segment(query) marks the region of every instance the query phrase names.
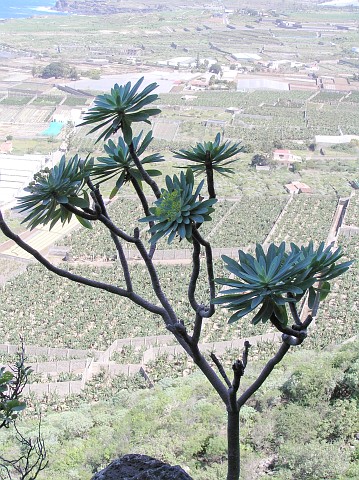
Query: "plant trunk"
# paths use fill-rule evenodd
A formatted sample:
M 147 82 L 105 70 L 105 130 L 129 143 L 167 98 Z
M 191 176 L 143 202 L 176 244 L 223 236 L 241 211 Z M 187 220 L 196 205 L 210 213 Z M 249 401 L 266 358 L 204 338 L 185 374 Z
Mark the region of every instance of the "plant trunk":
M 214 181 L 213 168 L 209 152 L 206 152 L 206 159 L 205 163 L 206 171 L 207 183 L 208 193 L 210 198 L 216 198 L 216 195 L 214 185 Z
M 227 424 L 228 451 L 228 467 L 227 480 L 239 480 L 240 476 L 240 449 L 239 426 L 239 411 L 228 411 L 227 413 L 228 417 Z

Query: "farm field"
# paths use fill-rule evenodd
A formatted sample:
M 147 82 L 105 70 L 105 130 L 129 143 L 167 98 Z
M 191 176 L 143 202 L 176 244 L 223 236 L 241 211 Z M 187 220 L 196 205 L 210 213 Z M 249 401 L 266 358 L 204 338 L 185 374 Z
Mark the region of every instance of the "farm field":
M 152 129 L 154 139 L 147 154 L 160 153 L 166 161 L 157 165 L 163 175 L 155 178 L 160 188 L 165 187 L 165 177 L 186 169 L 187 161 L 175 159 L 173 152 L 204 141 L 213 141 L 219 131 L 224 141 L 240 142 L 243 148 L 229 177 L 214 174 L 217 198 L 211 222 L 203 222 L 199 231 L 214 249 L 214 278 L 229 275 L 220 256 L 228 248 L 235 260 L 238 248 L 253 252 L 256 243 L 307 244 L 311 239 L 316 246 L 327 239 L 338 206 L 349 201 L 336 242 L 343 248 L 345 260 L 357 259 L 346 274 L 332 282 L 331 292 L 320 308 L 303 345 L 292 349 L 241 412 L 241 480 L 355 480 L 359 475 L 356 446 L 358 393 L 355 381 L 358 371 L 359 249 L 359 115 L 359 56 L 359 8 L 331 8 L 309 0 L 257 0 L 251 4 L 234 2 L 185 5 L 177 0 L 160 1 L 138 14 L 133 10 L 147 5 L 129 0 L 123 13 L 101 15 L 101 9 L 123 5 L 115 0 L 96 2 L 77 0 L 76 8 L 99 8 L 96 12 L 2 21 L 0 27 L 0 143 L 11 141 L 14 154 L 40 153 L 97 158 L 105 155 L 102 142 L 95 143 L 99 132 L 90 133 L 92 126 L 76 126 L 101 90 L 81 92 L 71 78 L 40 78 L 44 68 L 54 61 L 76 70 L 74 78 L 107 80 L 120 75 L 154 77 L 171 85 L 155 102 L 162 111 L 150 124 L 132 123 L 134 136 Z M 129 452 L 144 453 L 181 466 L 196 480 L 225 480 L 227 453 L 224 423 L 225 411 L 191 359 L 180 350 L 170 350 L 175 341 L 159 316 L 146 311 L 125 298 L 59 278 L 35 262 L 0 256 L 0 344 L 18 345 L 21 337 L 28 346 L 47 347 L 46 353 L 27 355 L 27 363 L 38 367 L 29 382 L 33 388 L 20 424 L 27 436 L 37 431 L 35 412 L 42 410 L 42 429 L 51 462 L 37 480 L 88 480 L 114 458 Z M 91 231 L 79 225 L 44 254 L 57 265 L 75 273 L 123 288 L 126 283 L 111 237 L 101 223 L 94 222 Z M 278 348 L 269 322 L 253 325 L 251 314 L 229 325 L 229 310 L 217 308 L 213 317 L 203 319 L 201 343 L 211 344 L 231 379 L 233 359 L 242 357 L 242 350 L 231 341 L 269 333 L 250 347 L 248 366 L 240 388 L 251 383 Z M 188 298 L 188 283 L 192 273 L 191 244 L 176 237 L 170 245 L 161 238 L 154 259 L 161 285 L 179 319 L 191 330 L 195 317 Z M 149 249 L 148 224 L 137 221 L 145 216 L 130 182 L 123 185 L 119 195 L 109 201 L 114 179 L 100 186 L 112 222 L 131 235 L 137 226 L 145 245 Z M 148 272 L 138 256 L 124 245 L 133 279 L 133 290 L 156 304 Z M 195 299 L 208 304 L 205 258 L 203 254 Z M 14 433 L 1 429 L 0 434 L 1 455 L 13 455 Z M 5 217 L 16 234 L 24 231 L 21 214 L 8 210 Z M 308 184 L 311 193 L 288 194 L 285 186 L 293 181 Z M 41 134 L 53 119 L 64 124 L 60 134 L 48 138 Z M 274 160 L 274 150 L 288 150 L 299 160 L 288 164 Z M 0 365 L 16 361 L 14 349 L 1 346 Z M 266 84 L 266 88 L 244 90 L 243 84 Z M 166 346 L 158 356 L 154 354 L 158 345 Z M 270 89 L 275 83 L 284 85 L 283 90 Z M 162 336 L 158 343 L 145 337 Z M 143 191 L 151 197 L 152 192 L 146 184 Z M 354 137 L 341 144 L 345 134 Z M 47 370 L 39 364 L 52 361 Z M 317 140 L 323 136 L 333 136 L 332 140 Z M 78 367 L 65 369 L 71 361 Z M 205 358 L 213 363 L 208 350 Z M 0 233 L 0 244 L 7 239 Z
M 310 238 L 317 245 L 326 240 L 334 215 L 337 204 L 337 199 L 333 196 L 299 196 L 293 198 L 293 200 L 288 206 L 287 210 L 276 227 L 269 241 L 280 242 L 284 241 L 289 242 L 293 242 L 299 245 L 307 243 Z

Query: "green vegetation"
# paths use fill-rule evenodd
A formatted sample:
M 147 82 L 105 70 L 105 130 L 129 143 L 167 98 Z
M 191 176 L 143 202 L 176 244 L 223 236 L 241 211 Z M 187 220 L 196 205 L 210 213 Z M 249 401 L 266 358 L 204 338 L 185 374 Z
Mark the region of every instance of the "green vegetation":
M 200 226 L 199 234 L 217 248 L 239 248 L 252 254 L 255 242 L 293 242 L 302 245 L 313 239 L 315 247 L 326 240 L 339 197 L 351 194 L 358 176 L 358 146 L 355 140 L 347 144 L 315 145 L 315 135 L 358 134 L 357 60 L 351 48 L 359 42 L 357 29 L 338 30 L 338 23 L 352 24 L 356 11 L 331 9 L 305 1 L 272 2 L 270 11 L 267 3 L 259 1 L 249 9 L 226 3 L 235 12 L 224 18 L 203 6 L 177 10 L 176 0 L 168 1 L 164 10 L 142 12 L 140 24 L 133 11 L 116 15 L 37 18 L 2 23 L 3 48 L 17 54 L 16 69 L 24 53 L 23 72 L 30 71 L 29 54 L 33 60 L 32 74 L 57 76 L 60 66 L 65 77 L 78 71 L 92 79 L 144 68 L 146 72 L 158 68 L 155 62 L 185 55 L 198 59 L 192 73 L 205 72 L 209 63 L 199 64 L 202 57 L 214 58 L 219 73 L 240 68 L 231 55 L 235 52 L 257 52 L 264 63 L 241 61 L 244 72 L 267 75 L 266 61 L 279 61 L 277 75 L 290 78 L 299 72 L 304 81 L 325 80 L 321 91 L 190 92 L 191 99 L 185 99 L 184 92 L 161 94 L 154 105 L 162 108 L 162 116 L 153 120 L 149 157 L 159 153 L 166 159 L 157 182 L 159 189 L 169 188 L 165 178 L 178 163 L 170 159 L 170 150 L 186 152 L 193 141 L 212 142 L 220 127 L 222 138 L 244 145 L 231 178 L 214 178 L 215 196 L 219 196 L 211 220 Z M 358 261 L 345 275 L 333 280 L 329 297 L 324 301 L 306 343 L 285 357 L 263 386 L 241 409 L 242 479 L 246 480 L 349 480 L 359 478 L 356 433 L 358 429 L 357 342 L 333 347 L 358 333 Z M 200 378 L 194 361 L 183 355 L 162 355 L 146 365 L 149 382 L 139 375 L 110 378 L 103 372 L 89 381 L 83 394 L 63 399 L 51 394 L 42 401 L 43 427 L 51 459 L 50 468 L 37 478 L 53 480 L 87 480 L 115 456 L 137 450 L 186 467 L 196 480 L 224 480 L 227 452 L 223 408 L 211 388 Z M 24 274 L 9 280 L 0 293 L 2 341 L 18 342 L 18 333 L 24 333 L 26 343 L 106 349 L 116 337 L 168 334 L 157 316 L 110 294 L 78 285 L 75 298 L 71 284 L 37 266 L 30 266 Z M 137 171 L 131 157 L 141 155 L 115 137 L 104 155 L 90 126 L 83 125 L 67 138 L 70 156 L 93 154 L 104 197 L 121 193 L 105 210 L 128 239 L 137 227 L 147 249 L 151 236 L 137 220 L 149 215 L 131 196 Z M 42 80 L 6 85 L 0 105 L 2 136 L 13 135 L 13 153 L 48 153 L 61 143 L 35 138 L 60 104 L 85 109 L 91 99 L 60 92 Z M 93 223 L 93 230 L 78 229 L 58 244 L 71 247 L 69 263 L 58 266 L 73 274 L 121 287 L 127 283 L 119 264 L 121 256 L 104 224 L 79 215 L 83 224 Z M 185 240 L 168 245 L 165 237 L 157 242 L 157 250 L 172 249 L 167 258 L 179 264 L 155 265 L 165 294 L 189 331 L 195 325 L 187 291 L 188 280 L 193 276 L 193 266 L 179 263 L 193 246 Z M 267 323 L 255 326 L 244 320 L 228 326 L 228 312 L 219 310 L 202 324 L 202 342 L 215 342 L 274 331 Z M 77 214 L 101 209 L 77 194 L 83 183 L 76 173 L 59 203 L 57 221 L 71 217 L 61 205 L 66 204 Z M 244 390 L 258 377 L 266 359 L 276 353 L 276 343 L 252 346 L 240 390 Z M 134 290 L 158 308 L 145 265 L 139 263 L 131 243 L 128 255 Z M 151 128 L 115 114 L 110 120 L 108 134 L 123 130 L 127 140 Z M 271 163 L 274 148 L 288 148 L 303 159 L 290 170 Z M 202 305 L 212 296 L 203 255 L 195 300 Z M 141 362 L 143 350 L 125 346 L 111 358 L 121 364 Z M 298 195 L 290 201 L 282 186 L 294 180 L 308 183 L 315 195 Z M 339 235 L 338 241 L 348 260 L 358 257 L 358 237 Z M 351 198 L 343 223 L 358 227 L 358 195 Z M 24 265 L 1 259 L 0 282 L 14 276 Z M 180 198 L 175 189 L 160 211 L 172 220 Z M 30 437 L 37 430 L 32 415 L 37 403 L 32 399 L 22 425 Z M 231 378 L 233 359 L 243 354 L 230 348 L 218 358 Z M 0 442 L 6 454 L 13 450 L 15 432 L 7 435 L 0 431 Z M 30 382 L 76 380 L 75 374 L 45 377 L 38 374 Z M 279 28 L 277 18 L 308 23 L 301 29 Z M 339 71 L 350 92 L 329 91 Z M 270 162 L 271 171 L 257 172 L 250 164 L 262 164 L 263 157 Z M 223 262 L 215 259 L 213 265 L 215 277 L 224 277 Z M 157 194 L 138 174 L 145 196 Z M 113 0 L 105 0 L 102 8 L 119 7 Z M 184 170 L 194 158 L 181 159 L 180 165 Z M 11 362 L 15 357 L 0 354 L 0 361 Z M 18 219 L 9 224 L 17 232 L 21 230 Z M 301 64 L 319 69 L 312 76 Z M 213 359 L 206 353 L 203 358 L 213 367 Z M 210 79 L 218 87 L 227 80 Z M 182 65 L 169 68 L 188 73 Z M 44 355 L 30 361 L 52 360 Z M 173 236 L 181 231 L 172 223 Z M 107 445 L 101 452 L 98 443 Z M 267 14 L 261 17 L 256 8 Z
M 160 110 L 147 107 L 159 97 L 151 92 L 158 86 L 152 84 L 139 91 L 143 77 L 132 87 L 130 82 L 123 86 L 115 85 L 110 94 L 99 95 L 81 125 L 91 125 L 90 133 L 100 133 L 96 141 L 107 139 L 120 130 L 122 135 L 117 145 L 111 141 L 104 148 L 109 157 L 101 157 L 97 164 L 92 157 L 82 161 L 77 155 L 66 161 L 65 156 L 52 169 L 46 168 L 35 174 L 16 208 L 27 216 L 25 220 L 31 229 L 43 225 L 49 225 L 50 229 L 60 221 L 64 226 L 74 215 L 82 226 L 92 230 L 92 222 L 103 224 L 110 235 L 120 264 L 121 285 L 82 275 L 53 264 L 11 231 L 0 212 L 0 227 L 4 234 L 33 256 L 52 273 L 74 282 L 79 286 L 89 286 L 123 300 L 131 300 L 134 305 L 157 317 L 162 317 L 164 327 L 171 332 L 188 355 L 200 369 L 223 402 L 227 413 L 227 480 L 238 480 L 240 476 L 240 437 L 239 432 L 240 412 L 292 347 L 300 346 L 306 338 L 317 307 L 329 294 L 331 281 L 347 271 L 353 261 L 337 264 L 343 255 L 340 248 L 332 252 L 330 246 L 324 249 L 324 241 L 316 249 L 311 241 L 306 248 L 291 243 L 289 251 L 283 241 L 280 246 L 269 244 L 266 254 L 258 243 L 254 255 L 239 250 L 239 262 L 222 255 L 227 270 L 237 278 L 215 277 L 212 247 L 199 230 L 203 222 L 211 220 L 210 214 L 214 212 L 213 206 L 217 201 L 213 172 L 234 173 L 233 169 L 224 168 L 241 149 L 227 142 L 221 145 L 219 133 L 214 142 L 199 144 L 190 150 L 177 150 L 176 155 L 196 163 L 187 166 L 186 173 L 165 177 L 166 189 L 160 189 L 153 177 L 159 174 L 145 169 L 143 164 L 163 161 L 159 155 L 142 156 L 152 140 L 151 130 L 141 143 L 141 135 L 133 137 L 132 123 L 150 123 L 149 118 L 158 114 Z M 219 358 L 212 352 L 210 356 L 211 362 L 201 353 L 200 338 L 204 321 L 214 316 L 217 304 L 234 312 L 227 323 L 233 323 L 253 312 L 252 324 L 267 323 L 281 334 L 280 346 L 251 384 L 240 388 L 249 358 L 251 344 L 245 341 L 241 360 L 235 360 L 232 366 L 233 380 L 229 379 Z M 154 266 L 153 259 L 158 240 L 166 237 L 170 244 L 173 240 L 186 241 L 191 245 L 192 257 L 190 280 L 186 282 L 188 315 L 178 315 L 174 310 L 181 302 L 176 289 L 174 301 L 170 302 L 160 274 L 160 266 Z M 138 220 L 149 224 L 149 249 L 144 245 L 138 226 L 130 235 L 112 222 L 96 180 L 106 181 L 112 178 L 117 182 L 110 196 L 115 196 L 126 182 L 132 184 L 146 218 Z M 123 248 L 124 243 L 136 249 L 143 262 L 141 285 L 135 289 L 135 280 Z M 204 180 L 195 188 L 193 171 L 205 175 L 209 199 L 200 196 Z M 150 198 L 141 186 L 144 182 L 156 198 L 153 208 L 149 207 Z M 200 289 L 201 253 L 205 256 L 204 280 Z M 307 300 L 309 313 L 301 314 L 299 309 L 303 304 Z M 216 294 L 216 284 L 232 287 Z M 149 291 L 143 289 L 145 276 L 148 278 Z M 188 316 L 194 316 L 193 325 L 183 320 Z M 58 314 L 58 306 L 51 302 L 54 311 Z M 86 335 L 90 331 L 86 317 Z M 220 376 L 212 366 L 212 361 L 218 369 Z M 85 303 L 85 311 L 91 306 Z
M 41 73 L 41 77 L 46 79 L 53 77 L 57 79 L 62 78 L 69 78 L 74 80 L 77 79 L 78 75 L 76 68 L 67 64 L 63 62 L 59 61 L 60 62 L 52 62 L 44 67 Z
M 145 389 L 145 384 L 138 380 L 130 385 L 121 377 L 111 382 L 102 374 L 89 385 L 82 398 L 74 398 L 63 401 L 49 399 L 49 410 L 42 422 L 42 431 L 48 450 L 49 466 L 38 478 L 52 480 L 67 480 L 70 474 L 73 479 L 90 480 L 92 472 L 102 468 L 113 458 L 131 451 L 147 453 L 170 463 L 183 465 L 196 480 L 218 480 L 225 477 L 225 433 L 223 429 L 224 415 L 219 401 L 211 388 L 198 373 L 175 379 L 170 368 L 153 389 Z M 301 349 L 286 358 L 263 387 L 242 411 L 242 480 L 272 479 L 327 479 L 354 480 L 357 475 L 357 451 L 354 438 L 358 422 L 358 390 L 354 380 L 358 374 L 358 341 L 320 352 Z M 243 380 L 249 384 L 260 369 L 262 361 L 250 365 Z M 22 429 L 29 433 L 37 429 L 34 420 L 27 418 L 21 422 Z M 0 432 L 0 440 L 6 454 L 14 437 Z M 161 374 L 167 362 L 158 363 L 155 372 Z M 196 429 L 182 427 L 184 423 L 197 425 Z M 98 449 L 99 442 L 107 447 Z M 182 407 L 174 409 L 174 404 Z M 319 367 L 321 375 L 317 375 Z

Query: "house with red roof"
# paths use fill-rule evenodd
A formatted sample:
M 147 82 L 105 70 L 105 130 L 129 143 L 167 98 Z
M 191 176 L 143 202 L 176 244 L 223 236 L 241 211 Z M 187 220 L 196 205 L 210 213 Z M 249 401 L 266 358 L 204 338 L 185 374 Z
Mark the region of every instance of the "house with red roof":
M 0 144 L 0 154 L 8 154 L 12 153 L 13 148 L 12 141 L 8 140 Z

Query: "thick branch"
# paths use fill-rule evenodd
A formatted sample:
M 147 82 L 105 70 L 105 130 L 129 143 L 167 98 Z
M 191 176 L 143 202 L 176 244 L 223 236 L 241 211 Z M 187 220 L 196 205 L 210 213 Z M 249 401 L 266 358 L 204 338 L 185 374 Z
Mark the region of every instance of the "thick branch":
M 135 237 L 129 235 L 114 225 L 112 221 L 104 215 L 102 214 L 98 216 L 98 220 L 106 226 L 110 231 L 111 232 L 119 237 L 125 241 L 131 243 L 135 243 L 136 240 Z
M 246 390 L 240 397 L 237 401 L 238 408 L 241 408 L 246 402 L 261 386 L 270 374 L 274 368 L 283 358 L 290 348 L 290 345 L 286 344 L 287 343 L 282 343 L 276 355 L 269 360 L 256 380 Z
M 157 272 L 153 264 L 153 262 L 144 245 L 139 237 L 139 233 L 138 229 L 135 229 L 136 240 L 135 241 L 136 246 L 141 256 L 144 261 L 150 276 L 151 281 L 153 289 L 158 299 L 165 310 L 168 318 L 172 324 L 179 323 L 176 315 L 161 287 Z M 168 324 L 168 322 L 165 323 Z
M 198 345 L 201 333 L 203 317 L 197 312 L 196 315 L 193 332 L 192 337 L 192 342 L 197 345 Z
M 188 288 L 188 296 L 190 304 L 194 311 L 198 312 L 200 306 L 195 298 L 195 292 L 199 275 L 200 269 L 200 252 L 201 250 L 199 242 L 194 238 L 193 241 L 192 265 L 192 271 L 190 280 Z
M 303 328 L 306 329 L 307 329 L 313 320 L 313 317 L 310 313 L 306 318 L 303 323 Z
M 149 206 L 148 203 L 147 199 L 140 185 L 135 177 L 131 176 L 131 182 L 136 192 L 136 193 L 140 200 L 142 205 L 143 210 L 146 216 L 150 216 Z M 153 226 L 153 222 L 149 222 L 152 223 Z
M 293 318 L 296 325 L 302 327 L 302 323 L 299 316 L 296 306 L 293 302 L 289 302 L 289 307 Z M 292 297 L 293 296 L 288 294 L 288 296 Z
M 215 288 L 214 275 L 213 262 L 212 249 L 209 242 L 208 242 L 202 238 L 195 226 L 194 225 L 192 230 L 193 234 L 193 238 L 201 245 L 205 247 L 206 255 L 207 278 L 209 286 L 210 292 L 210 300 L 215 299 Z M 215 308 L 213 304 L 209 304 L 211 305 L 205 311 L 201 312 L 202 316 L 208 318 L 212 316 L 215 312 Z
M 229 388 L 231 388 L 232 385 L 222 365 L 216 355 L 215 355 L 213 351 L 210 355 L 211 358 L 215 364 L 219 372 Z
M 216 198 L 216 195 L 214 185 L 213 167 L 209 151 L 206 151 L 206 158 L 205 163 L 206 173 L 207 183 L 208 193 L 210 198 Z
M 126 284 L 127 290 L 129 292 L 133 292 L 132 282 L 127 260 L 124 253 L 123 248 L 118 237 L 113 233 L 111 231 L 111 237 L 115 245 L 118 255 L 122 268 Z M 92 191 L 95 196 L 97 203 L 100 208 L 103 215 L 109 219 L 110 219 L 105 205 L 101 194 L 99 188 Z
M 88 213 L 84 211 L 79 209 L 68 203 L 64 204 L 61 204 L 62 206 L 72 213 L 78 216 L 87 220 L 92 221 L 98 220 L 98 215 L 95 213 Z
M 229 390 L 229 400 L 231 408 L 233 412 L 237 411 L 238 407 L 237 402 L 237 393 L 239 389 L 241 380 L 244 374 L 245 370 L 248 360 L 248 356 L 250 345 L 249 341 L 245 341 L 244 346 L 244 350 L 242 356 L 242 360 L 236 360 L 232 366 L 233 372 L 234 372 L 234 376 L 232 384 Z
M 244 374 L 244 366 L 241 360 L 237 359 L 233 364 L 232 367 L 234 375 L 233 380 L 233 381 L 229 390 L 229 400 L 231 408 L 233 412 L 237 410 L 238 408 L 236 401 L 238 389 L 239 389 L 241 379 Z
M 136 166 L 145 182 L 150 186 L 156 197 L 156 198 L 160 198 L 161 194 L 161 193 L 157 184 L 150 176 L 143 167 L 139 158 L 138 157 L 133 144 L 132 142 L 129 146 L 131 156 Z
M 182 323 L 178 322 L 172 325 L 167 325 L 167 329 L 173 333 L 176 338 L 203 373 L 217 392 L 227 407 L 228 405 L 228 392 L 226 387 L 210 365 L 198 349 L 198 345 L 194 345 L 191 338 L 188 334 L 185 327 Z
M 131 181 L 140 200 L 143 208 L 143 210 L 146 216 L 150 216 L 151 215 L 147 199 L 140 185 L 135 177 L 131 176 Z M 149 257 L 152 259 L 156 250 L 156 243 L 152 243 L 150 247 L 149 253 Z M 149 225 L 150 229 L 154 224 L 154 222 L 150 220 Z
M 113 223 L 108 216 L 104 215 L 105 214 L 99 212 L 95 214 L 85 212 L 69 204 L 61 205 L 71 212 L 78 216 L 88 220 L 98 220 L 106 226 L 110 231 L 110 232 L 126 241 L 130 243 L 135 243 L 135 238 L 127 234 L 116 226 Z
M 301 340 L 305 339 L 307 335 L 306 330 L 301 329 L 303 328 L 297 329 L 288 327 L 283 325 L 277 318 L 273 313 L 270 318 L 270 320 L 274 327 L 282 333 L 286 334 L 287 335 L 295 337 Z
M 153 313 L 161 315 L 164 318 L 165 322 L 169 322 L 169 316 L 166 310 L 149 302 L 133 292 L 128 292 L 124 289 L 114 286 L 114 285 L 89 279 L 60 268 L 54 265 L 50 262 L 37 251 L 25 242 L 17 235 L 10 230 L 3 218 L 1 211 L 0 212 L 0 228 L 5 235 L 12 240 L 23 249 L 29 253 L 41 263 L 45 267 L 50 271 L 60 276 L 68 279 L 77 283 L 89 286 L 106 291 L 121 296 L 128 298 L 138 305 Z
M 194 360 L 197 365 L 206 377 L 217 392 L 226 406 L 228 407 L 228 390 L 224 383 L 221 380 L 207 361 L 202 354 L 198 353 L 194 358 Z

